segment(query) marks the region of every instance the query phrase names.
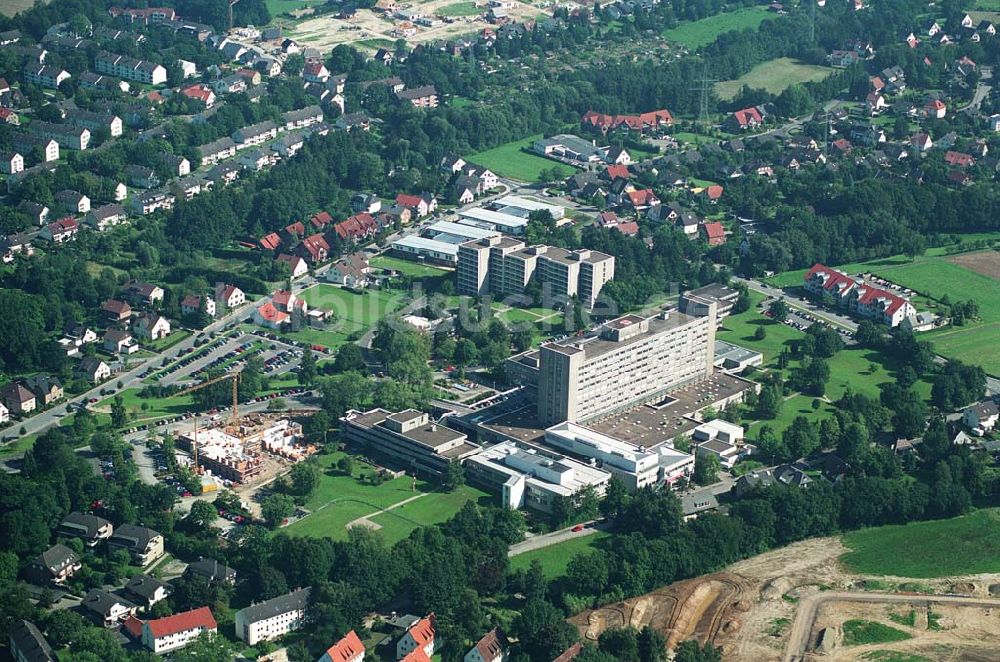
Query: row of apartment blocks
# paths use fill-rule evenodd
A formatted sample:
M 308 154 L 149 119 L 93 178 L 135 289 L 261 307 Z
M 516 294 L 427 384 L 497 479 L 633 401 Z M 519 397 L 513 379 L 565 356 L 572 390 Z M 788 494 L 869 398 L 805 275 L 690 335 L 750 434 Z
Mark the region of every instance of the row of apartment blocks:
M 146 84 L 157 85 L 167 83 L 167 72 L 163 66 L 150 61 L 142 60 L 102 51 L 95 57 L 94 68 L 97 73 L 109 75 L 124 79 Z
M 542 245 L 529 246 L 520 240 L 504 236 L 492 236 L 459 244 L 456 274 L 456 286 L 459 293 L 473 296 L 522 294 L 532 278 L 544 288 L 548 288 L 548 294 L 558 300 L 567 300 L 575 295 L 586 308 L 593 308 L 604 285 L 614 279 L 615 256 L 585 249 L 570 250 Z
M 893 292 L 873 286 L 860 278 L 854 278 L 841 271 L 816 263 L 804 277 L 804 289 L 811 294 L 819 296 L 829 295 L 836 303 L 860 317 L 893 327 L 897 326 L 909 317 L 916 315 L 916 309 L 907 299 Z

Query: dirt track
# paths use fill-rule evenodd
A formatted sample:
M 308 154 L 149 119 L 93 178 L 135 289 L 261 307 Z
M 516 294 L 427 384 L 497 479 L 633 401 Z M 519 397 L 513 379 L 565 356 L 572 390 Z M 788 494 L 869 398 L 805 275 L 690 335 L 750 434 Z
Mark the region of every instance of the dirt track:
M 995 279 L 1000 280 L 1000 251 L 992 250 L 957 255 L 947 258 L 947 261 L 975 272 Z

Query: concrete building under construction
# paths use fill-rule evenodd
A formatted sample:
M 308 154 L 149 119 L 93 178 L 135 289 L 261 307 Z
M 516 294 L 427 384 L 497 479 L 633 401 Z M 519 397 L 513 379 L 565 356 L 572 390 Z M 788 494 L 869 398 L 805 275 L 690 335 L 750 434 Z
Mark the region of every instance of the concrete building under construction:
M 261 475 L 264 469 L 262 452 L 266 451 L 296 461 L 304 459 L 309 449 L 298 446 L 297 442 L 303 438 L 301 425 L 286 418 L 276 419 L 265 414 L 251 414 L 241 418 L 238 426 L 226 425 L 181 432 L 177 438 L 177 446 L 195 456 L 197 466 L 207 474 L 240 483 L 245 483 Z

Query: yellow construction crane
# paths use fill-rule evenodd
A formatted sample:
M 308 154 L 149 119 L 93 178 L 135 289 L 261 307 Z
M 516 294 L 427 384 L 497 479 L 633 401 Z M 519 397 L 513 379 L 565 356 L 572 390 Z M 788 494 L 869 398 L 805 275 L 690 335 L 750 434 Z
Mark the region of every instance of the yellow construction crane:
M 214 384 L 227 380 L 231 380 L 232 384 L 232 425 L 234 430 L 238 430 L 239 423 L 238 408 L 238 385 L 241 375 L 241 371 L 234 371 L 202 382 L 174 394 L 174 396 L 181 396 L 193 393 Z M 198 418 L 197 413 L 194 417 L 194 424 L 192 442 L 192 450 L 195 470 L 197 473 L 198 467 L 198 449 L 197 442 Z

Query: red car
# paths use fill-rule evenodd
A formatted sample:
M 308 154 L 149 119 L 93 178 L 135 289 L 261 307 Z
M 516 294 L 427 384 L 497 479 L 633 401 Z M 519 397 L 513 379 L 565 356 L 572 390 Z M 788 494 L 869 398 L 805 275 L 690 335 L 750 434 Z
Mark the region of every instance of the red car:
M 579 532 L 583 531 L 585 527 L 584 526 L 583 524 L 578 524 L 572 528 L 572 532 Z

